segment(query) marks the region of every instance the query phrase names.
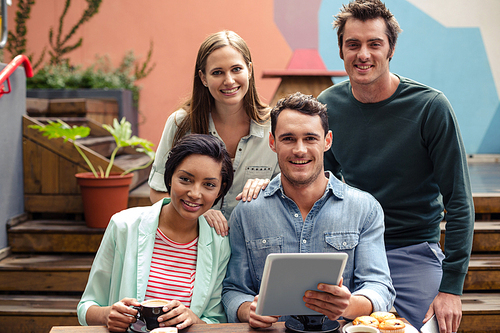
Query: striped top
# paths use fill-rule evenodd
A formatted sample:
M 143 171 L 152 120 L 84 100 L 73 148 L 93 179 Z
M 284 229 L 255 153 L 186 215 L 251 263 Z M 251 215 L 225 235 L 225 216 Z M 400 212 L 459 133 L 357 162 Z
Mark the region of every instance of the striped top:
M 190 307 L 195 278 L 196 268 L 198 237 L 192 241 L 186 244 L 176 243 L 165 236 L 158 227 L 156 234 L 148 283 L 144 300 L 151 299 L 180 300 L 186 307 Z

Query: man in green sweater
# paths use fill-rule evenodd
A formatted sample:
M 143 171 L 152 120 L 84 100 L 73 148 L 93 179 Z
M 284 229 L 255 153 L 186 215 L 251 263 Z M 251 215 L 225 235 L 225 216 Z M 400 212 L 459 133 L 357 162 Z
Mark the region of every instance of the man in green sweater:
M 460 298 L 471 252 L 474 221 L 474 211 L 465 149 L 452 107 L 442 92 L 390 72 L 389 63 L 394 54 L 397 37 L 401 30 L 395 18 L 380 0 L 356 0 L 342 7 L 333 24 L 337 30 L 340 53 L 350 80 L 331 86 L 317 98 L 328 107 L 330 129 L 334 132 L 332 149 L 325 153 L 325 167 L 347 183 L 370 193 L 381 203 L 385 216 L 385 241 L 388 260 L 397 297 L 394 305 L 398 313 L 418 329 L 435 313 L 441 333 L 457 331 L 462 315 Z M 444 217 L 446 211 L 446 234 L 444 255 L 439 246 L 440 224 Z

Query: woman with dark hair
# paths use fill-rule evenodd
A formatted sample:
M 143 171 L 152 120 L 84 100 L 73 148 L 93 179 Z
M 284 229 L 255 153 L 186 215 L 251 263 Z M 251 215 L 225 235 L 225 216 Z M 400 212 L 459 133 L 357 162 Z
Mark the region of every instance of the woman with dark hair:
M 139 306 L 142 301 L 150 299 L 163 299 L 171 302 L 164 308 L 167 313 L 159 317 L 160 326 L 176 326 L 179 330 L 195 323 L 210 323 L 227 322 L 221 302 L 222 283 L 230 255 L 229 239 L 218 234 L 208 224 L 202 214 L 225 196 L 233 181 L 233 171 L 230 158 L 222 142 L 212 135 L 191 134 L 184 137 L 172 148 L 165 166 L 164 184 L 170 193 L 170 198 L 164 198 L 151 206 L 131 208 L 115 214 L 109 223 L 91 269 L 87 286 L 77 309 L 79 321 L 82 325 L 106 325 L 110 331 L 125 331 L 134 322 L 137 311 L 130 306 Z
M 209 223 L 224 235 L 227 234 L 227 221 L 238 200 L 250 200 L 256 196 L 279 171 L 276 155 L 269 147 L 268 140 L 270 130 L 269 107 L 261 102 L 256 91 L 252 60 L 248 47 L 243 39 L 232 31 L 221 31 L 207 37 L 199 49 L 195 67 L 192 95 L 188 101 L 168 118 L 156 154 L 156 159 L 153 165 L 149 179 L 151 201 L 155 202 L 168 195 L 168 189 L 164 187 L 163 180 L 165 160 L 172 145 L 188 133 L 212 134 L 223 141 L 233 161 L 234 183 L 218 210 L 211 210 L 204 215 Z

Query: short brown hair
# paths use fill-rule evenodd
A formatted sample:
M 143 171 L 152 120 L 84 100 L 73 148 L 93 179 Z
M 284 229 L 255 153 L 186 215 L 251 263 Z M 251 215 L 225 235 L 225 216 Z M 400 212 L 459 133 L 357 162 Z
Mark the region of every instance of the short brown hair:
M 334 20 L 333 25 L 334 29 L 337 29 L 338 43 L 342 57 L 344 28 L 346 23 L 349 18 L 354 18 L 363 21 L 380 18 L 384 19 L 386 26 L 386 32 L 389 42 L 390 49 L 389 54 L 391 54 L 396 45 L 398 35 L 402 30 L 393 14 L 389 10 L 381 0 L 355 0 L 343 6 L 338 14 L 334 16 Z
M 311 95 L 307 95 L 297 92 L 279 100 L 271 112 L 271 132 L 274 137 L 279 114 L 285 109 L 295 110 L 311 116 L 319 116 L 326 136 L 329 130 L 327 109 L 326 105 L 321 103 Z

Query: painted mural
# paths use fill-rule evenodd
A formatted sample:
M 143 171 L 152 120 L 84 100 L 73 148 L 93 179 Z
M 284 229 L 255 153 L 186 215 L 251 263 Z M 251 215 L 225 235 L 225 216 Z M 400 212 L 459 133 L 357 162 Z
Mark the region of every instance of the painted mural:
M 439 18 L 446 17 L 446 11 L 451 9 L 433 5 L 426 1 L 419 2 L 415 0 L 385 0 L 386 4 L 396 17 L 403 30 L 399 37 L 395 55 L 391 63 L 391 71 L 443 91 L 453 106 L 460 126 L 466 149 L 468 154 L 500 154 L 500 105 L 498 91 L 500 83 L 495 81 L 485 44 L 494 42 L 490 39 L 484 40 L 480 20 L 473 26 L 474 22 L 469 15 L 464 16 L 463 23 L 443 24 Z M 345 1 L 337 0 L 275 0 L 275 22 L 294 53 L 287 66 L 296 66 L 292 60 L 301 52 L 308 49 L 311 56 L 310 66 L 320 66 L 324 64 L 328 70 L 343 70 L 343 61 L 339 58 L 336 33 L 332 28 L 333 17 Z M 452 9 L 459 18 L 460 12 L 473 11 L 464 1 L 458 1 Z M 499 6 L 490 1 L 491 11 Z M 302 66 L 307 66 L 308 62 L 302 62 Z M 412 3 L 418 3 L 421 9 Z

